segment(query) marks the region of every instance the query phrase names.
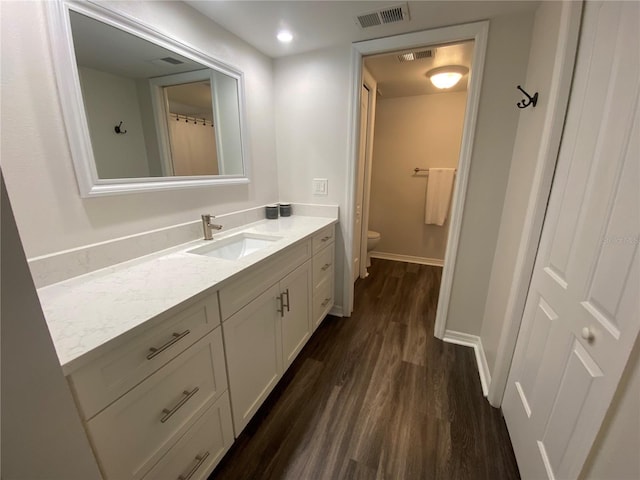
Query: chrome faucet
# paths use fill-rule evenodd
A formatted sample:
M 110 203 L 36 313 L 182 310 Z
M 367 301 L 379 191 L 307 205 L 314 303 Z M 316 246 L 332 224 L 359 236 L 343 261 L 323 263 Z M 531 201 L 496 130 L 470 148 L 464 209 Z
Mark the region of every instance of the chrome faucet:
M 224 227 L 222 225 L 212 224 L 211 221 L 215 216 L 208 214 L 201 215 L 204 236 L 204 240 L 213 240 L 212 229 L 220 230 Z

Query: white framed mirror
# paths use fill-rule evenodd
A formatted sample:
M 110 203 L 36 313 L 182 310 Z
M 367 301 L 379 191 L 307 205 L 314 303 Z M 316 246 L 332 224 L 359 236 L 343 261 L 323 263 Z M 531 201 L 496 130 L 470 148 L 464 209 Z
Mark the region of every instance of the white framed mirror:
M 133 18 L 95 3 L 70 0 L 56 0 L 48 3 L 51 42 L 64 119 L 80 192 L 83 197 L 201 186 L 249 183 L 249 160 L 247 156 L 243 73 L 178 40 L 170 38 Z

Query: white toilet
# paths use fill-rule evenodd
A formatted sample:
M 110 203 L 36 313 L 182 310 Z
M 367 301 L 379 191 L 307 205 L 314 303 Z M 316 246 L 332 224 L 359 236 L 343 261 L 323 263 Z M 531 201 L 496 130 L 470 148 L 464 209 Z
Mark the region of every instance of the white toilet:
M 381 236 L 379 232 L 369 230 L 367 233 L 367 262 L 366 266 L 369 267 L 371 266 L 371 260 L 369 252 L 373 250 L 376 247 L 380 240 Z

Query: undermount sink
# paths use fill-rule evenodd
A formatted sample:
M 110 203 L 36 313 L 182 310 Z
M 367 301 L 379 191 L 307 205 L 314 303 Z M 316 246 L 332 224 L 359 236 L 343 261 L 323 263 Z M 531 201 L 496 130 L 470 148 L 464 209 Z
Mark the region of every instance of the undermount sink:
M 195 248 L 186 252 L 188 253 L 212 257 L 229 260 L 237 260 L 260 250 L 273 244 L 273 242 L 280 240 L 282 237 L 249 233 L 240 233 L 224 239 L 215 240 L 210 244 Z

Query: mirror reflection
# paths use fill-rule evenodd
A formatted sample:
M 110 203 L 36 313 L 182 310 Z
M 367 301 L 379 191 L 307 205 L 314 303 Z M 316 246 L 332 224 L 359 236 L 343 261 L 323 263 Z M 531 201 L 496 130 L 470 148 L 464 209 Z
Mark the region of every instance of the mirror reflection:
M 172 175 L 219 175 L 218 168 L 211 93 L 211 85 L 209 81 L 173 85 L 164 87 L 164 96 L 167 101 L 169 113 L 169 130 L 171 150 L 171 161 L 169 167 L 173 169 Z
M 143 39 L 79 13 L 70 10 L 70 20 L 77 66 L 98 179 L 120 179 L 181 176 L 244 175 L 243 164 L 238 79 L 203 65 Z

